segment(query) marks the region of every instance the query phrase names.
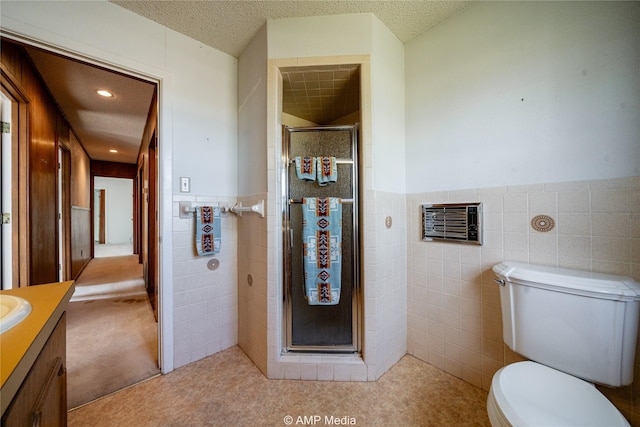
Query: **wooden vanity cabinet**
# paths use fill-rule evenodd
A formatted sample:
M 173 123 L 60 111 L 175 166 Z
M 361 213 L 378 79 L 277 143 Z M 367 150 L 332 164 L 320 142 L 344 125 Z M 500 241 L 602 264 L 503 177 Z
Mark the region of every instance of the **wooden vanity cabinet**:
M 49 427 L 66 426 L 67 418 L 67 406 L 66 351 L 66 315 L 64 312 L 19 389 L 13 400 L 2 417 L 2 426 L 11 427 L 36 426 Z

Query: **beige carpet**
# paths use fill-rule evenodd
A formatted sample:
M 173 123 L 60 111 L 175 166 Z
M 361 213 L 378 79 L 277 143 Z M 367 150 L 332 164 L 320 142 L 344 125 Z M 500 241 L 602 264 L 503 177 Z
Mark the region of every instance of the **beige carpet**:
M 134 386 L 72 411 L 68 415 L 68 427 L 135 426 L 145 427 L 223 426 L 352 425 L 363 426 L 490 426 L 486 410 L 486 392 L 413 357 L 407 355 L 377 381 L 364 383 L 276 380 L 267 380 L 237 346 L 171 372 Z
M 141 266 L 136 255 L 93 259 L 82 273 L 76 282 L 76 290 L 67 309 L 67 348 L 68 408 L 76 407 L 153 376 L 159 373 L 157 358 L 157 327 L 144 285 Z

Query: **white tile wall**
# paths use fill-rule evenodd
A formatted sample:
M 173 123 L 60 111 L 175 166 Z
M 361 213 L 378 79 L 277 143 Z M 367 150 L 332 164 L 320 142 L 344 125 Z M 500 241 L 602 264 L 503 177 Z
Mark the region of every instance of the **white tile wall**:
M 223 223 L 223 250 L 220 256 L 221 268 L 215 272 L 206 271 L 206 260 L 196 257 L 193 242 L 193 220 L 177 218 L 177 203 L 181 200 L 217 202 L 225 199 L 176 196 L 174 200 L 174 248 L 175 360 L 178 367 L 235 344 L 236 340 L 268 377 L 313 380 L 367 381 L 377 379 L 407 352 L 473 384 L 488 389 L 493 372 L 506 364 L 520 359 L 503 345 L 498 289 L 493 282 L 492 266 L 505 259 L 509 259 L 627 275 L 640 281 L 640 177 L 624 179 L 533 185 L 405 195 L 367 190 L 364 196 L 363 230 L 364 262 L 364 339 L 363 358 L 311 355 L 281 356 L 281 300 L 279 291 L 278 212 L 267 203 L 267 217 L 227 218 Z M 446 201 L 482 201 L 484 211 L 484 245 L 478 246 L 420 241 L 419 204 Z M 537 214 L 550 215 L 557 223 L 552 231 L 543 234 L 532 229 L 529 222 Z M 270 194 L 240 199 L 245 205 Z M 392 228 L 385 227 L 386 216 L 392 217 Z M 247 274 L 252 274 L 253 284 L 248 286 Z
M 267 248 L 267 219 L 255 214 L 245 214 L 237 219 L 238 233 L 238 344 L 253 361 L 260 370 L 266 375 L 267 371 L 267 357 L 268 305 L 268 290 L 267 257 L 269 252 Z M 238 201 L 244 206 L 249 206 L 267 198 L 266 194 L 239 198 Z M 265 210 L 269 213 L 269 203 L 265 202 Z
M 368 191 L 365 212 L 364 242 L 365 250 L 364 254 L 365 334 L 364 359 L 369 367 L 368 380 L 376 380 L 406 353 L 407 332 L 406 253 L 406 217 L 405 198 L 403 194 Z M 386 222 L 388 216 L 391 220 L 391 227 L 387 229 Z
M 521 358 L 503 345 L 499 293 L 493 282 L 492 266 L 506 259 L 625 275 L 640 281 L 640 177 L 475 189 L 465 191 L 407 194 L 408 338 L 408 352 L 448 372 L 487 390 L 496 369 Z M 483 201 L 484 244 L 480 246 L 420 241 L 420 220 L 419 205 L 423 203 L 463 201 Z M 545 233 L 535 231 L 530 225 L 531 218 L 539 214 L 550 215 L 555 221 L 555 228 Z
M 174 307 L 174 367 L 177 368 L 237 344 L 237 255 L 236 220 L 233 215 L 226 215 L 221 219 L 222 237 L 221 253 L 212 257 L 220 261 L 219 269 L 213 271 L 207 269 L 207 263 L 212 256 L 198 257 L 195 248 L 195 217 L 186 219 L 180 218 L 178 205 L 180 201 L 188 201 L 204 205 L 220 203 L 231 205 L 235 203 L 235 199 L 220 197 L 204 197 L 179 195 L 173 197 L 173 269 L 174 291 L 173 299 Z

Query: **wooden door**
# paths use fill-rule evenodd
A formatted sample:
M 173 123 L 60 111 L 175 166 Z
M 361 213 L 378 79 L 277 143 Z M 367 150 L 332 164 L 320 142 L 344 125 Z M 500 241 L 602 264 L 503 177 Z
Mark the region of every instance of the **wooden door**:
M 30 164 L 29 175 L 29 199 L 30 247 L 30 274 L 31 284 L 41 284 L 54 282 L 58 281 L 58 259 L 59 261 L 57 206 L 57 152 L 56 129 L 57 112 L 54 103 L 45 97 L 42 104 L 32 103 L 30 126 L 31 143 L 29 147 Z
M 106 213 L 106 207 L 105 209 L 106 203 L 105 199 L 106 197 L 106 191 L 103 189 L 98 190 L 99 194 L 98 219 L 98 224 L 97 224 L 99 228 L 98 233 L 98 244 L 106 244 L 106 229 L 105 231 L 106 223 L 105 217 Z

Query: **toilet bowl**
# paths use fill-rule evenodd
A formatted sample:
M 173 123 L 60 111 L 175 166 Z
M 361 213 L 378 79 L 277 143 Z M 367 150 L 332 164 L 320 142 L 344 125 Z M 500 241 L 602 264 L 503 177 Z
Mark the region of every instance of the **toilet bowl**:
M 582 427 L 591 426 L 605 427 L 630 426 L 625 418 L 605 396 L 601 394 L 593 384 L 537 363 L 528 361 L 511 364 L 501 369 L 494 375 L 487 402 L 487 410 L 492 426 L 547 426 L 551 427 L 578 426 Z

